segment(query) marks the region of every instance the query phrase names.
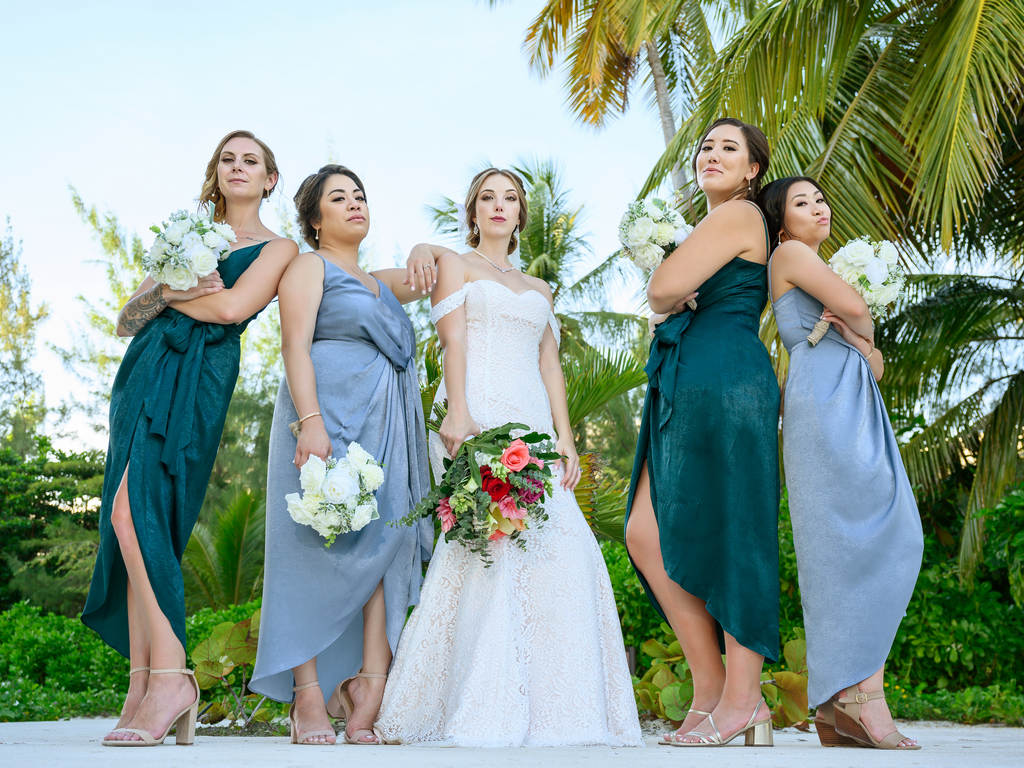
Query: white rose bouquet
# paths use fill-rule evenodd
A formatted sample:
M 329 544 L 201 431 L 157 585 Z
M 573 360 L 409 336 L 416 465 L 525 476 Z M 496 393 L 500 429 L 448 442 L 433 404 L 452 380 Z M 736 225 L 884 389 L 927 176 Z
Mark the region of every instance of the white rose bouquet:
M 618 226 L 619 238 L 626 256 L 645 272 L 652 272 L 692 230 L 679 213 L 662 200 L 654 198 L 641 201 L 634 201 L 630 203 Z M 691 309 L 696 309 L 696 302 L 692 300 L 687 303 Z
M 325 539 L 325 547 L 330 547 L 338 535 L 359 530 L 379 517 L 374 493 L 382 484 L 384 477 L 382 466 L 355 441 L 349 444 L 347 455 L 343 459 L 329 458 L 325 461 L 312 454 L 300 470 L 300 486 L 303 492 L 288 494 L 285 498 L 289 515 L 297 524 L 310 526 Z
M 898 263 L 898 253 L 893 243 L 889 241 L 871 242 L 866 237 L 850 241 L 834 254 L 829 263 L 830 268 L 857 291 L 867 303 L 873 317 L 883 318 L 902 294 L 906 279 L 905 273 Z M 815 346 L 824 336 L 830 325 L 829 321 L 819 320 L 807 338 L 811 346 Z
M 186 211 L 180 210 L 171 214 L 168 221 L 149 228 L 157 234 L 153 246 L 142 258 L 142 266 L 156 282 L 162 283 L 174 290 L 185 290 L 197 286 L 199 278 L 210 274 L 217 268 L 218 262 L 228 256 L 230 243 L 237 240 L 231 227 L 225 223 L 215 223 L 209 215 L 190 214 Z

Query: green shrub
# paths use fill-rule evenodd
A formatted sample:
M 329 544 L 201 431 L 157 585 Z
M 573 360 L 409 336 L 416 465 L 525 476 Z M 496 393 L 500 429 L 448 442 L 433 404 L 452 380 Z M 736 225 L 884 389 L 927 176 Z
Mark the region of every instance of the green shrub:
M 960 690 L 908 690 L 897 684 L 887 684 L 886 691 L 889 705 L 894 717 L 911 720 L 941 720 L 969 724 L 996 722 L 1016 726 L 1024 726 L 1024 693 L 1012 682 L 1007 684 L 997 683 L 986 687 L 974 686 Z
M 1024 679 L 1024 611 L 994 589 L 990 583 L 977 579 L 972 587 L 961 584 L 953 563 L 931 565 L 920 573 L 916 588 L 894 643 L 887 665 L 888 674 L 908 688 L 923 685 L 938 688 L 958 688 Z
M 102 641 L 98 635 L 75 618 L 43 613 L 41 607 L 21 601 L 0 615 L 0 721 L 21 720 L 43 720 L 77 716 L 115 715 L 119 711 L 128 683 L 129 662 Z M 188 652 L 212 633 L 213 627 L 226 621 L 236 622 L 249 617 L 259 606 L 259 600 L 222 611 L 202 610 L 187 619 Z

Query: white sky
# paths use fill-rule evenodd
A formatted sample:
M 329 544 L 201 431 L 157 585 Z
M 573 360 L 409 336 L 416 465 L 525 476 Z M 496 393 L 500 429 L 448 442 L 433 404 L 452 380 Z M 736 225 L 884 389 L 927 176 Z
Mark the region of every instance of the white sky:
M 560 71 L 543 81 L 531 73 L 520 43 L 542 0 L 489 6 L 481 0 L 338 2 L 231 2 L 86 2 L 4 3 L 0 51 L 0 156 L 4 183 L 0 184 L 0 218 L 9 215 L 33 281 L 33 298 L 48 303 L 53 314 L 42 329 L 37 357 L 50 406 L 63 400 L 75 383 L 45 345 L 70 343 L 78 293 L 104 290 L 98 246 L 71 207 L 68 185 L 73 184 L 88 203 L 115 213 L 124 225 L 141 233 L 172 210 L 193 205 L 207 161 L 221 135 L 235 128 L 250 128 L 274 149 L 283 173 L 278 190 L 290 198 L 302 178 L 330 159 L 353 167 L 367 185 L 372 221 L 368 249 L 384 262 L 433 235 L 424 206 L 444 195 L 461 198 L 473 173 L 489 160 L 501 165 L 532 157 L 557 159 L 574 203 L 586 205 L 583 226 L 598 259 L 616 249 L 616 224 L 664 147 L 657 118 L 637 93 L 634 109 L 599 133 L 579 125 L 565 108 Z M 270 205 L 265 220 L 273 228 L 277 223 Z M 94 435 L 80 435 L 86 444 L 101 442 Z

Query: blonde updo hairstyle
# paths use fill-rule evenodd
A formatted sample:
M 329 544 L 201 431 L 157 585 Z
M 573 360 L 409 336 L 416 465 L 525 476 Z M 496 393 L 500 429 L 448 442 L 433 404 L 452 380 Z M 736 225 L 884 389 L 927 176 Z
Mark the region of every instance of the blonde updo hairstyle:
M 520 207 L 517 230 L 521 233 L 526 225 L 528 216 L 528 207 L 523 182 L 518 174 L 510 170 L 491 167 L 476 174 L 471 183 L 465 201 L 465 224 L 469 232 L 466 238 L 467 244 L 476 249 L 480 242 L 479 229 L 473 230 L 476 225 L 475 218 L 475 207 L 484 182 L 489 176 L 497 174 L 502 175 L 510 179 L 519 199 Z M 508 254 L 512 254 L 518 246 L 518 236 L 514 233 L 511 238 L 508 248 Z
M 199 200 L 200 205 L 207 203 L 213 203 L 214 211 L 213 215 L 214 221 L 220 222 L 224 221 L 226 214 L 226 202 L 223 194 L 219 187 L 217 169 L 225 145 L 233 138 L 240 137 L 251 139 L 259 146 L 263 154 L 263 159 L 268 175 L 276 174 L 280 175 L 274 154 L 267 144 L 255 136 L 252 132 L 245 130 L 237 130 L 231 132 L 222 138 L 212 156 L 207 166 Z M 270 190 L 264 190 L 263 199 L 268 198 L 276 186 L 277 181 Z

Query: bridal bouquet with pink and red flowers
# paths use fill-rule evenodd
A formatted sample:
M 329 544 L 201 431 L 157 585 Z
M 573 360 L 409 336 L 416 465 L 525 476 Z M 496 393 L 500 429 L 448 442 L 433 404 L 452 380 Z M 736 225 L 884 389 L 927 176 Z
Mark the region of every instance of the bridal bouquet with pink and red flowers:
M 453 459 L 444 459 L 445 472 L 439 483 L 400 523 L 410 525 L 422 517 L 437 517 L 446 540 L 458 542 L 480 555 L 487 566 L 491 564 L 490 543 L 505 538 L 525 549 L 524 531 L 541 526 L 547 517 L 542 504 L 552 490 L 550 462 L 561 457 L 551 449 L 551 436 L 532 431 L 524 424 L 508 423 L 502 426 L 487 430 L 463 443 Z M 513 438 L 513 431 L 523 431 L 522 436 Z

